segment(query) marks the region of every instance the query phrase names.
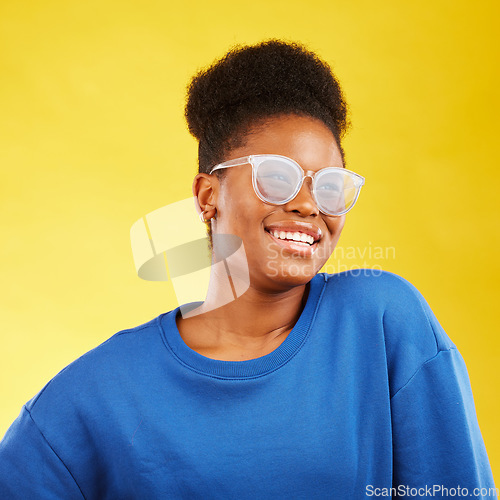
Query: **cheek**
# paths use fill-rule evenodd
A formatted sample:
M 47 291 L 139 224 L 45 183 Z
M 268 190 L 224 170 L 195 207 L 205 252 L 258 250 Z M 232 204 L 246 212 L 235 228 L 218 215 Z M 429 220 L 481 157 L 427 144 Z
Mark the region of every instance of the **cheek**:
M 263 203 L 256 195 L 253 188 L 252 181 L 251 169 L 248 168 L 241 171 L 236 170 L 229 172 L 220 187 L 220 196 L 224 205 L 230 205 L 234 207 L 249 209 L 258 209 Z
M 327 221 L 327 226 L 329 230 L 333 244 L 336 244 L 344 227 L 345 223 L 346 216 L 345 215 L 335 218 L 329 218 Z
M 219 213 L 219 228 L 223 226 L 226 231 L 228 230 L 245 233 L 258 228 L 266 213 L 267 205 L 257 198 L 254 194 L 250 179 L 237 179 L 232 182 L 226 182 L 221 186 L 217 205 Z
M 345 223 L 345 216 L 342 216 L 338 218 L 332 218 L 324 219 L 328 230 L 328 241 L 325 245 L 320 248 L 316 255 L 318 266 L 317 272 L 319 271 L 332 255 L 340 237 L 343 228 Z

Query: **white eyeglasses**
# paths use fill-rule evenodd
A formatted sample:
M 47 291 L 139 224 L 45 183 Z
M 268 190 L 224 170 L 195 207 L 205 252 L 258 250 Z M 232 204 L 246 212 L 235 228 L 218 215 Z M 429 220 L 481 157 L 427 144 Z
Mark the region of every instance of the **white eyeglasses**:
M 211 169 L 210 174 L 217 170 L 237 166 L 249 164 L 252 166 L 252 180 L 254 191 L 263 202 L 275 205 L 282 205 L 288 203 L 296 197 L 300 190 L 306 177 L 310 177 L 312 181 L 312 195 L 320 211 L 327 215 L 334 216 L 339 216 L 348 212 L 355 204 L 365 180 L 362 176 L 344 168 L 336 167 L 327 167 L 315 172 L 309 170 L 305 172 L 300 165 L 292 159 L 284 156 L 271 154 L 261 154 L 248 156 L 231 160 L 218 164 Z

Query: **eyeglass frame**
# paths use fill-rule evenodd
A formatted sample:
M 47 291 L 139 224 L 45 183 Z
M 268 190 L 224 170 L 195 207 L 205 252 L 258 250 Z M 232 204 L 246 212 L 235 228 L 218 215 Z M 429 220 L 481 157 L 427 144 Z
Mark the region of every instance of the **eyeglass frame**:
M 332 217 L 338 217 L 344 215 L 350 211 L 356 203 L 360 193 L 361 188 L 365 182 L 365 177 L 343 167 L 325 167 L 315 172 L 310 170 L 305 170 L 293 159 L 283 155 L 273 154 L 258 154 L 238 158 L 217 164 L 210 170 L 209 174 L 221 169 L 249 164 L 252 166 L 252 182 L 254 191 L 260 200 L 267 204 L 274 205 L 283 205 L 293 200 L 299 193 L 303 185 L 305 178 L 310 177 L 312 186 L 311 192 L 316 205 L 321 212 L 326 215 Z M 257 166 L 252 160 L 263 157 L 267 158 L 272 157 L 276 157 L 285 159 L 296 165 L 303 174 L 302 179 L 298 184 L 293 195 L 282 202 L 271 202 L 263 198 L 259 191 L 256 180 L 257 176 Z M 328 214 L 320 208 L 316 198 L 315 177 L 326 169 L 337 171 L 346 172 L 352 176 L 353 182 L 356 188 L 356 194 L 352 203 L 349 208 L 337 214 Z

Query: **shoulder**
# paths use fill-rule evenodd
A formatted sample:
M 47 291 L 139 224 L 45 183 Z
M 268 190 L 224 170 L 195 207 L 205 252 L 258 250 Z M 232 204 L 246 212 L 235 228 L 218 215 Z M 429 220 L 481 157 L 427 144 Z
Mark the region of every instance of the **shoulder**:
M 360 300 L 362 299 L 373 305 L 377 304 L 381 307 L 388 308 L 407 305 L 424 307 L 425 300 L 415 286 L 404 278 L 392 272 L 376 269 L 360 268 L 333 274 L 322 273 L 327 284 L 327 290 L 338 292 L 340 291 L 350 297 Z
M 144 360 L 151 359 L 154 353 L 161 350 L 162 339 L 159 330 L 159 320 L 162 315 L 136 327 L 119 331 L 99 345 L 81 356 L 65 367 L 50 380 L 25 406 L 35 418 L 43 419 L 51 407 L 56 407 L 58 411 L 70 408 L 74 409 L 87 404 L 94 404 L 101 396 L 117 394 L 120 385 L 137 375 L 144 370 L 146 364 Z
M 384 345 L 389 373 L 394 389 L 402 385 L 419 367 L 442 351 L 456 348 L 442 327 L 426 300 L 416 287 L 403 277 L 387 271 L 368 269 L 356 269 L 340 273 L 324 276 L 326 283 L 324 296 L 331 303 L 341 303 L 355 318 L 363 318 L 363 330 L 359 334 L 364 335 L 367 341 L 373 336 L 376 342 L 379 335 L 383 336 Z
M 365 268 L 367 269 L 356 269 L 335 274 L 324 274 L 327 295 L 334 295 L 338 301 L 340 295 L 343 301 L 348 301 L 361 312 L 371 313 L 381 315 L 385 329 L 390 330 L 396 326 L 412 326 L 424 327 L 431 332 L 438 350 L 455 347 L 443 330 L 427 301 L 416 287 L 403 277 L 388 271 Z

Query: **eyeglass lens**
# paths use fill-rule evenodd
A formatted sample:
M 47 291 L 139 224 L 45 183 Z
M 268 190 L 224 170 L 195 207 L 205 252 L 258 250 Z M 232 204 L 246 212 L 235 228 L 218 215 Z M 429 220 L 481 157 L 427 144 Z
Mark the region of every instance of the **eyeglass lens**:
M 261 161 L 256 167 L 256 186 L 261 196 L 270 203 L 281 204 L 286 202 L 293 198 L 302 179 L 303 172 L 292 163 L 279 158 L 271 158 Z M 348 210 L 355 201 L 358 189 L 351 174 L 337 170 L 324 169 L 316 175 L 313 190 L 314 197 L 319 209 L 331 215 L 337 214 Z

